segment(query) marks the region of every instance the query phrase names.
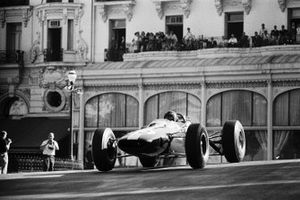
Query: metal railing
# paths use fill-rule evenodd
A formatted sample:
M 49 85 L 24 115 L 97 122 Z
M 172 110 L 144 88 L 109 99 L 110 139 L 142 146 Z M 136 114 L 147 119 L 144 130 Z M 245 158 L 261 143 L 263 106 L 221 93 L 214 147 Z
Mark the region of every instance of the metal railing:
M 44 49 L 43 52 L 44 58 L 44 62 L 60 61 L 64 60 L 63 59 L 63 49 L 61 49 L 58 51 L 50 49 Z
M 24 59 L 23 56 L 24 58 L 23 54 L 24 56 L 24 51 L 18 50 L 0 50 L 0 64 L 8 64 L 17 63 L 21 65 L 24 63 Z
M 105 57 L 106 55 L 105 61 L 123 61 L 123 56 L 125 52 L 124 50 L 112 49 L 105 49 Z

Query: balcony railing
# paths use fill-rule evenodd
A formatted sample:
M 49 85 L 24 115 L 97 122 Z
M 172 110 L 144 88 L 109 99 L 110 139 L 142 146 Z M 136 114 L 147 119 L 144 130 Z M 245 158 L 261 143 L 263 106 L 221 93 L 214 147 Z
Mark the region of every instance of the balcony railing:
M 29 3 L 29 0 L 1 0 L 0 3 L 0 7 L 4 7 L 17 6 L 25 6 L 27 5 L 28 7 Z
M 24 63 L 24 57 L 23 59 L 24 51 L 18 50 L 0 50 L 0 64 L 11 64 L 15 63 L 22 64 Z
M 106 57 L 105 61 L 123 61 L 123 56 L 125 52 L 124 50 L 112 49 L 105 49 L 105 53 Z
M 49 49 L 45 49 L 43 50 L 44 58 L 44 62 L 62 61 L 63 59 L 63 49 L 61 49 L 57 51 L 58 50 Z

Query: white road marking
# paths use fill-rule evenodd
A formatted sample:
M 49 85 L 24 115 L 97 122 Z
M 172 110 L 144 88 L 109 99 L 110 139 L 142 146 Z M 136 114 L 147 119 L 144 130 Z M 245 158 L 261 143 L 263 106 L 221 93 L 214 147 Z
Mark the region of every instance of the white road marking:
M 241 183 L 233 184 L 219 185 L 203 186 L 181 187 L 174 187 L 154 188 L 150 188 L 140 189 L 128 191 L 104 192 L 82 193 L 54 193 L 46 194 L 24 195 L 16 195 L 6 196 L 0 197 L 0 199 L 58 199 L 67 198 L 71 199 L 76 198 L 89 198 L 98 197 L 121 196 L 127 195 L 150 194 L 161 193 L 178 192 L 193 191 L 209 189 L 217 189 L 237 187 L 243 187 L 256 186 L 269 185 L 292 184 L 300 184 L 300 180 L 282 180 L 280 181 L 273 181 L 257 182 Z

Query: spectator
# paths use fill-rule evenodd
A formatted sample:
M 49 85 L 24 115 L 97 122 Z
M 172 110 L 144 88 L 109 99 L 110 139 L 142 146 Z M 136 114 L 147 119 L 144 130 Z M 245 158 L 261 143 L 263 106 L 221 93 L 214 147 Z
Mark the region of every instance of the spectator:
M 44 168 L 43 166 L 44 171 L 52 171 L 54 170 L 55 156 L 55 151 L 60 149 L 59 148 L 58 144 L 54 139 L 54 133 L 50 132 L 48 136 L 48 139 L 43 141 L 41 145 L 40 144 L 40 149 L 44 152 L 42 152 L 44 159 L 44 163 L 43 161 L 44 166 Z
M 265 24 L 263 24 L 265 23 L 261 24 L 261 28 L 259 32 L 259 34 L 262 38 L 263 36 L 263 34 L 266 33 L 264 32 L 268 30 L 265 28 Z
M 283 45 L 287 44 L 288 38 L 288 31 L 286 30 L 284 24 L 283 26 L 282 24 L 281 29 L 279 33 L 279 44 L 282 44 L 280 45 L 285 44 Z
M 262 34 L 263 46 L 265 46 L 269 45 L 271 38 L 270 40 L 270 35 L 269 35 L 267 30 L 266 29 L 263 35 Z
M 258 47 L 262 46 L 262 37 L 257 33 L 259 32 L 255 32 L 254 36 L 252 38 L 253 45 L 254 47 Z
M 143 51 L 141 52 L 146 51 L 146 35 L 144 31 L 142 31 L 140 37 L 140 51 Z
M 235 38 L 234 34 L 231 34 L 231 36 L 229 40 L 228 41 L 228 47 L 236 47 L 238 42 L 236 36 Z
M 191 33 L 190 28 L 187 28 L 187 32 L 185 36 L 183 38 L 183 42 L 186 47 L 187 50 L 190 50 L 194 48 L 192 46 L 195 39 L 195 36 Z
M 225 36 L 222 36 L 222 37 L 218 44 L 218 47 L 227 47 L 228 45 L 228 41 Z
M 239 42 L 240 47 L 249 47 L 249 38 L 244 31 Z
M 298 24 L 296 30 L 296 43 L 300 43 L 300 24 Z
M 217 47 L 217 43 L 215 39 L 213 38 L 215 37 L 211 37 L 209 41 L 207 41 L 207 48 L 213 48 Z
M 134 37 L 132 41 L 133 50 L 135 53 L 140 52 L 141 41 L 140 34 L 139 32 L 135 32 Z
M 279 30 L 277 30 L 277 26 L 275 25 L 274 24 L 274 28 L 271 32 L 271 44 L 273 44 L 278 45 L 279 43 Z
M 7 132 L 3 130 L 3 131 L 0 132 L 0 167 L 1 169 L 0 174 L 7 174 L 8 162 L 8 151 L 10 148 L 10 144 L 12 143 L 11 139 L 7 138 Z
M 171 29 L 169 37 L 170 41 L 170 50 L 176 50 L 176 47 L 178 40 L 176 35 Z

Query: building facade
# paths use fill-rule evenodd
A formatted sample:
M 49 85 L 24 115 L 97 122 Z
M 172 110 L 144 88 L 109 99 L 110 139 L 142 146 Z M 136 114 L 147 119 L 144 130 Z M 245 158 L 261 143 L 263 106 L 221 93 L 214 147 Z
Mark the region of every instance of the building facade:
M 297 28 L 300 24 L 300 2 L 293 0 L 148 0 L 103 1 L 99 0 L 20 0 L 0 2 L 0 50 L 1 54 L 0 75 L 0 129 L 6 129 L 13 140 L 12 151 L 16 153 L 24 152 L 31 153 L 37 152 L 41 141 L 51 131 L 56 133 L 56 137 L 62 147 L 57 156 L 64 158 L 72 158 L 88 168 L 91 162 L 90 147 L 93 131 L 98 128 L 112 127 L 118 138 L 129 131 L 140 128 L 171 109 L 186 115 L 194 122 L 204 124 L 210 132 L 221 129 L 224 122 L 230 119 L 239 119 L 245 127 L 247 140 L 246 160 L 294 159 L 300 157 L 300 117 L 300 84 L 299 77 L 300 49 L 297 38 Z M 146 51 L 138 53 L 126 53 L 126 49 L 130 49 L 135 32 L 175 32 L 180 42 L 189 27 L 198 40 L 212 37 L 220 41 L 223 35 L 228 38 L 233 33 L 240 39 L 243 32 L 250 36 L 259 31 L 263 22 L 269 32 L 276 26 L 285 26 L 289 32 L 292 44 L 257 47 L 250 46 L 245 48 L 206 48 L 205 44 L 198 49 L 179 51 Z M 66 73 L 71 70 L 76 70 L 78 77 L 74 87 L 80 88 L 81 93 L 72 93 L 66 89 L 67 81 Z M 136 165 L 137 160 L 127 160 L 124 165 Z M 211 162 L 222 162 L 224 158 L 214 157 Z

